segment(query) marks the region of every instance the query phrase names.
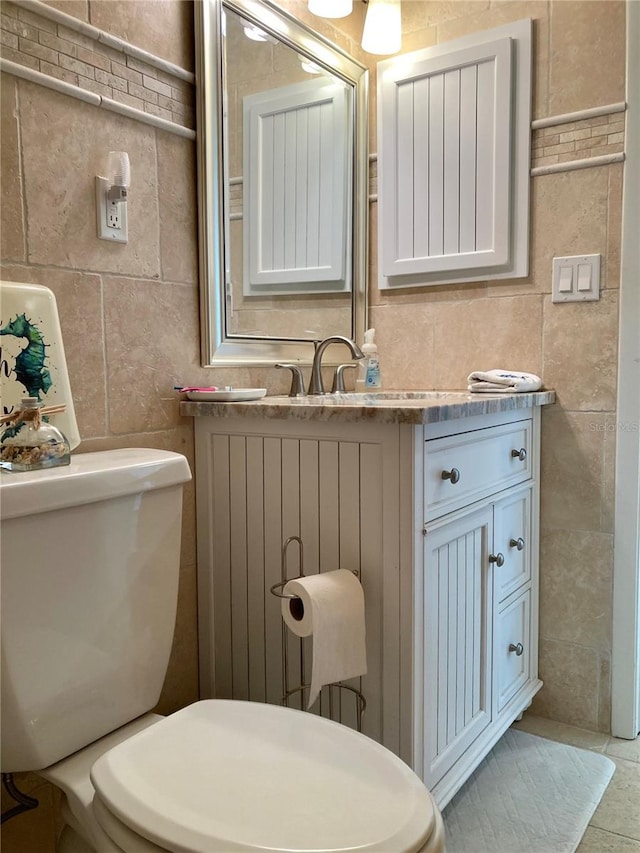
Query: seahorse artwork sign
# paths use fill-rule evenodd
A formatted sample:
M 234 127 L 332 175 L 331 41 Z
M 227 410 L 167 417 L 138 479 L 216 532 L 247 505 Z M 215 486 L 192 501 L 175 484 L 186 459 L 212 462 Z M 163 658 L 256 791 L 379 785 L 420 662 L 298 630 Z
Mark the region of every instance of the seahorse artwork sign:
M 72 450 L 81 442 L 76 421 L 55 297 L 49 288 L 31 284 L 0 282 L 0 386 L 1 414 L 9 414 L 20 405 L 21 399 L 28 396 L 35 397 L 44 405 L 65 404 L 66 411 L 51 416 L 51 422 L 64 433 Z

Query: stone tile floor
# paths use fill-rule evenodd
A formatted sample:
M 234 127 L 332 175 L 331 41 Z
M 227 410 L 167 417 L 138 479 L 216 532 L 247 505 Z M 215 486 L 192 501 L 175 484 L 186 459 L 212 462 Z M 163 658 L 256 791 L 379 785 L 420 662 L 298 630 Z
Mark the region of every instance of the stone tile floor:
M 616 765 L 616 771 L 577 849 L 577 853 L 640 853 L 640 737 L 632 741 L 620 739 L 531 715 L 526 714 L 521 721 L 514 724 L 514 728 L 552 740 L 603 753 L 613 760 Z M 540 851 L 540 853 L 553 853 L 553 851 Z

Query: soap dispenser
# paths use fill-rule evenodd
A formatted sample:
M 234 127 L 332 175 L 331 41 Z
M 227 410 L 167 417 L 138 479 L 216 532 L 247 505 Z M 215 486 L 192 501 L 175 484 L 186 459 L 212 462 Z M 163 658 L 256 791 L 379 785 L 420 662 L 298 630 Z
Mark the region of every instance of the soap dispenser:
M 376 391 L 382 389 L 382 378 L 377 345 L 374 343 L 375 327 L 366 331 L 364 335 L 364 342 L 361 348 L 365 356 L 359 363 L 359 374 L 356 383 L 357 389 L 362 392 L 371 391 Z

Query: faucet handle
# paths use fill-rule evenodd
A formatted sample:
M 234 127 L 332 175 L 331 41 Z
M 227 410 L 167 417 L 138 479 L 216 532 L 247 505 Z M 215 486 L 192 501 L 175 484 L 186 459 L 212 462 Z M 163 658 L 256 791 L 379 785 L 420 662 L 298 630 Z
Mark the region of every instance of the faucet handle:
M 277 363 L 274 368 L 281 369 L 285 368 L 291 370 L 292 374 L 292 380 L 288 396 L 293 397 L 302 397 L 306 396 L 306 393 L 303 374 L 301 369 L 297 364 L 289 363 Z
M 337 366 L 334 375 L 331 393 L 341 393 L 346 391 L 344 383 L 344 371 L 351 368 L 353 369 L 357 368 L 357 365 L 352 363 L 344 363 Z

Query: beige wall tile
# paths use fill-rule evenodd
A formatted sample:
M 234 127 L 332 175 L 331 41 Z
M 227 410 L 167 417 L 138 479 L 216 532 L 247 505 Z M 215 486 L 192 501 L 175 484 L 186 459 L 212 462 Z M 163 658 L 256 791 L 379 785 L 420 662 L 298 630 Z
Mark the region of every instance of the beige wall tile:
M 603 478 L 603 488 L 601 514 L 601 531 L 609 533 L 614 533 L 615 478 L 616 446 L 617 441 L 618 423 L 614 414 L 605 414 L 604 427 Z
M 618 321 L 618 300 L 616 291 L 603 291 L 599 301 L 580 303 L 553 303 L 550 296 L 545 297 L 543 317 L 543 344 L 544 350 L 543 375 L 546 385 L 557 389 L 559 401 L 564 408 L 575 411 L 610 411 L 615 409 L 616 399 Z
M 89 0 L 89 16 L 91 24 L 188 70 L 194 71 L 193 10 L 193 3 L 186 0 L 127 0 L 127 2 L 113 2 L 113 0 Z
M 430 389 L 434 387 L 435 377 L 435 363 L 433 313 L 431 305 L 418 303 L 394 306 L 371 308 L 368 325 L 375 328 L 384 388 L 409 390 Z
M 88 0 L 43 0 L 49 6 L 84 21 L 88 21 Z
M 540 648 L 539 673 L 544 685 L 534 699 L 531 708 L 532 713 L 576 726 L 597 731 L 598 723 L 599 656 L 595 650 L 564 641 L 540 639 Z
M 23 190 L 19 148 L 16 92 L 16 79 L 4 74 L 0 91 L 2 142 L 0 149 L 0 180 L 2 188 L 2 204 L 0 208 L 0 229 L 1 253 L 3 258 L 21 261 L 25 259 L 25 237 L 23 219 Z
M 128 433 L 164 429 L 181 424 L 178 408 L 178 396 L 173 386 L 184 384 L 210 384 L 210 376 L 199 367 L 198 336 L 198 296 L 193 287 L 146 281 L 104 277 L 104 308 L 107 357 L 107 381 L 110 429 L 112 433 Z
M 624 166 L 622 163 L 609 166 L 609 186 L 607 232 L 607 255 L 603 258 L 604 264 L 604 285 L 607 288 L 618 288 L 620 283 L 620 255 L 622 224 L 622 199 Z
M 455 22 L 462 18 L 487 14 L 490 5 L 489 0 L 413 0 L 402 5 L 402 26 L 403 32 L 411 33 L 429 27 L 441 26 L 449 22 Z
M 542 423 L 541 486 L 541 525 L 543 529 L 549 528 L 591 531 L 599 531 L 602 503 L 602 465 L 604 442 L 604 415 L 599 413 L 574 413 L 565 411 L 557 405 L 543 409 Z
M 28 232 L 28 258 L 33 263 L 151 277 L 159 276 L 156 155 L 155 129 L 21 80 L 19 86 L 26 201 L 29 213 Z M 95 175 L 104 174 L 109 150 L 128 151 L 131 165 L 131 186 L 128 204 L 129 240 L 128 244 L 113 244 L 97 238 L 95 212 Z
M 164 280 L 196 284 L 198 280 L 197 261 L 197 208 L 194 202 L 196 190 L 195 146 L 193 142 L 165 133 L 159 133 L 157 137 L 158 177 L 158 204 L 160 223 L 160 244 L 162 276 Z
M 600 253 L 607 254 L 606 229 L 608 197 L 608 166 L 539 176 L 532 181 L 532 237 L 531 276 L 544 292 L 551 292 L 552 282 L 552 263 L 553 257 Z
M 556 529 L 544 529 L 541 536 L 540 565 L 540 633 L 543 638 L 577 643 L 607 649 L 611 642 L 613 548 L 613 536 L 601 533 Z
M 105 350 L 102 320 L 102 284 L 100 276 L 67 270 L 13 265 L 2 265 L 2 276 L 5 280 L 27 282 L 48 287 L 55 293 L 65 349 L 66 358 L 79 432 L 82 439 L 104 435 L 107 430 L 106 418 L 105 371 Z
M 610 733 L 611 729 L 612 696 L 611 677 L 611 652 L 607 651 L 600 651 L 600 675 L 598 695 L 598 727 L 600 731 Z
M 620 0 L 593 0 L 587 3 L 576 0 L 554 0 L 551 4 L 551 20 L 549 78 L 550 82 L 549 115 L 558 115 L 587 108 L 624 101 L 625 52 L 623 47 L 625 28 L 625 3 Z
M 541 298 L 537 296 L 518 296 L 499 300 L 478 298 L 467 301 L 434 303 L 432 307 L 434 314 L 434 350 L 437 355 L 435 367 L 435 389 L 466 389 L 468 375 L 471 371 L 499 368 L 515 369 L 540 374 L 541 366 Z M 398 327 L 398 335 L 403 334 Z
M 533 19 L 533 67 L 532 71 L 533 83 L 532 118 L 541 118 L 548 115 L 548 80 L 549 4 L 544 0 L 505 0 L 505 2 L 492 2 L 489 9 L 483 8 L 484 3 L 457 3 L 451 4 L 456 8 L 468 5 L 467 13 L 438 24 L 438 43 L 442 43 L 468 34 L 489 29 L 522 19 Z

